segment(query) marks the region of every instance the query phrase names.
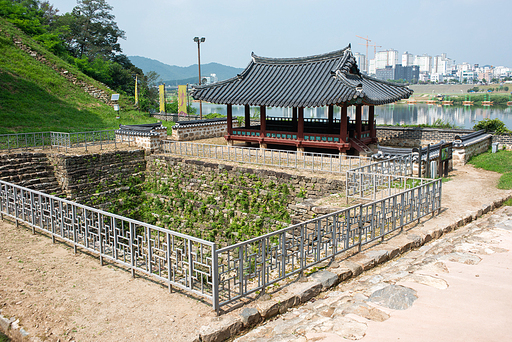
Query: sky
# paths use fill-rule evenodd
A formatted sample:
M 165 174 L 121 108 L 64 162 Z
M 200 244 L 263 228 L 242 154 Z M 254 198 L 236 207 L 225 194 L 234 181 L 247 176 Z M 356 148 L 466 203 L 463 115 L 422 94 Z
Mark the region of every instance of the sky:
M 378 45 L 377 52 L 395 48 L 401 54 L 406 51 L 415 55 L 427 54 L 434 56 L 444 53 L 457 63 L 465 62 L 474 64 L 512 67 L 512 0 L 375 0 L 353 1 L 341 0 L 106 0 L 112 7 L 118 27 L 126 32 L 126 40 L 120 40 L 124 55 L 148 57 L 170 65 L 187 66 L 197 63 L 197 44 L 192 41 L 195 36 L 205 37 L 206 41 L 201 44 L 201 64 L 213 62 L 240 68 L 246 67 L 251 59 L 251 52 L 264 57 L 297 57 L 315 55 L 342 49 L 351 44 L 353 52 L 366 53 L 365 41 L 356 36 L 368 37 L 369 43 Z M 76 4 L 76 0 L 49 0 L 62 14 L 71 11 Z M 373 59 L 374 48 L 369 46 L 369 56 Z

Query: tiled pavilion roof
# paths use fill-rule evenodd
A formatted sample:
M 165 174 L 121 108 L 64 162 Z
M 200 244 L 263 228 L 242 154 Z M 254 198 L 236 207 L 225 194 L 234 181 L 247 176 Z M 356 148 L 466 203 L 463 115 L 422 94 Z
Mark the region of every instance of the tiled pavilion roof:
M 406 86 L 398 85 L 380 80 L 361 74 L 349 46 L 344 49 L 324 54 L 306 57 L 294 58 L 271 58 L 259 57 L 252 53 L 252 60 L 243 72 L 230 79 L 212 84 L 198 86 L 192 90 L 192 95 L 195 99 L 218 104 L 244 105 L 276 107 L 317 107 L 321 106 L 362 103 L 362 104 L 377 105 L 391 103 L 408 97 L 414 92 Z

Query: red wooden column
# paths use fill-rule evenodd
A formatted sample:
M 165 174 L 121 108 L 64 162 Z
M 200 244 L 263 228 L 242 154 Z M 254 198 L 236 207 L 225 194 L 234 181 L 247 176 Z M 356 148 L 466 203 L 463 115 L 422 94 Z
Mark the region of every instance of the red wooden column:
M 245 128 L 248 129 L 250 128 L 250 107 L 249 105 L 245 105 Z
M 327 117 L 328 125 L 327 133 L 331 134 L 334 130 L 334 107 L 333 105 L 329 105 L 331 106 L 327 107 Z
M 327 133 L 331 134 L 333 131 L 334 110 L 334 106 L 333 105 L 329 105 L 328 108 L 328 129 Z
M 265 137 L 266 125 L 266 107 L 264 106 L 260 106 L 260 127 L 262 136 L 261 136 L 262 138 Z
M 341 108 L 340 127 L 340 142 L 346 143 L 347 142 L 348 132 L 348 122 L 347 111 L 347 107 L 348 106 L 344 105 Z
M 362 105 L 356 105 L 356 138 L 359 139 L 361 138 L 362 128 Z
M 376 131 L 374 121 L 375 108 L 372 104 L 370 107 L 369 105 L 369 124 L 370 136 L 372 140 L 372 142 L 375 142 L 376 138 Z
M 232 106 L 233 105 L 229 104 L 227 106 L 227 132 L 228 136 L 231 136 L 232 134 Z
M 292 122 L 293 132 L 297 132 L 298 130 L 298 118 L 297 109 L 298 108 L 294 107 L 292 109 Z
M 305 108 L 302 107 L 298 108 L 298 121 L 297 138 L 302 141 L 304 137 L 304 109 Z

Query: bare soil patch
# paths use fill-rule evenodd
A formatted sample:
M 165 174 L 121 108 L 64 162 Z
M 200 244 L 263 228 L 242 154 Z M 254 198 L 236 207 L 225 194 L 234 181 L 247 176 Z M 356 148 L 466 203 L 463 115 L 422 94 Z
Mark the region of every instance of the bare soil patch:
M 210 306 L 202 301 L 179 292 L 169 293 L 167 287 L 145 278 L 132 278 L 130 272 L 125 269 L 111 265 L 101 267 L 96 257 L 80 252 L 75 255 L 71 247 L 63 243 L 52 244 L 51 238 L 41 233 L 32 234 L 30 229 L 23 226 L 17 227 L 7 221 L 0 221 L 0 308 L 3 316 L 20 318 L 20 324 L 32 335 L 46 341 L 192 341 L 197 339 L 200 327 L 218 319 Z M 500 174 L 465 166 L 451 172 L 452 180 L 443 183 L 443 211 L 439 216 L 428 220 L 429 224 L 452 221 L 493 201 L 509 195 L 512 191 L 497 190 L 496 185 Z

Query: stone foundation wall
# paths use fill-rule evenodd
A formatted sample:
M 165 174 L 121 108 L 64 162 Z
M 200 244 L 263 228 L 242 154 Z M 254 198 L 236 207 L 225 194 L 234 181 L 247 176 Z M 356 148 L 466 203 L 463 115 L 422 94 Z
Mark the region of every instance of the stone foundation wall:
M 216 122 L 199 124 L 195 124 L 183 126 L 175 125 L 172 130 L 172 139 L 179 141 L 186 141 L 202 139 L 218 137 L 223 137 L 227 132 L 227 121 L 222 121 L 220 122 Z M 233 120 L 233 127 L 238 127 L 238 121 Z
M 503 148 L 504 147 L 508 150 L 512 150 L 512 133 L 508 133 L 510 134 L 498 135 L 493 135 L 493 139 L 492 142 L 494 143 L 498 143 L 499 145 L 499 149 Z
M 150 155 L 148 158 L 147 172 L 159 172 L 159 166 L 166 165 L 170 167 L 179 166 L 183 172 L 193 175 L 193 180 L 187 188 L 188 191 L 192 191 L 213 192 L 212 188 L 212 184 L 216 182 L 222 182 L 230 186 L 227 177 L 235 175 L 243 175 L 247 184 L 245 190 L 250 191 L 255 188 L 255 182 L 262 182 L 267 186 L 271 181 L 278 185 L 283 184 L 289 185 L 290 195 L 291 199 L 288 206 L 291 214 L 292 221 L 296 223 L 335 211 L 336 209 L 332 207 L 322 206 L 316 205 L 314 200 L 333 194 L 341 193 L 345 192 L 345 179 L 331 179 L 319 177 L 309 177 L 270 170 L 262 169 L 254 169 L 228 165 L 211 163 L 195 160 L 176 158 L 164 155 Z M 206 181 L 202 178 L 209 179 Z M 258 177 L 250 177 L 253 175 Z
M 464 129 L 443 129 L 429 128 L 407 127 L 387 127 L 377 126 L 377 137 L 380 144 L 392 145 L 389 142 L 394 142 L 398 143 L 402 140 L 408 140 L 413 142 L 408 142 L 409 146 L 403 146 L 405 147 L 415 147 L 421 145 L 433 144 L 438 143 L 442 140 L 449 142 L 454 140 L 456 135 L 464 135 L 475 131 L 472 130 Z M 410 144 L 414 144 L 417 143 L 417 145 L 413 146 Z
M 454 165 L 464 165 L 468 162 L 471 157 L 478 155 L 487 151 L 491 146 L 492 141 L 493 141 L 492 137 L 488 137 L 474 143 L 468 146 L 460 147 L 453 147 L 453 161 Z
M 125 134 L 122 132 L 116 132 L 116 142 L 124 142 L 129 141 L 137 147 L 142 148 L 148 151 L 153 151 L 160 148 L 161 141 L 167 139 L 167 127 L 161 127 L 153 130 L 153 132 L 159 134 Z
M 455 135 L 463 135 L 474 132 L 474 130 L 464 129 L 443 129 L 429 128 L 407 127 L 387 127 L 379 126 L 377 129 L 377 136 L 379 143 L 387 146 L 414 147 L 424 146 L 428 144 L 433 144 L 438 143 L 442 140 L 449 142 L 455 140 Z M 493 135 L 492 142 L 499 143 L 500 149 L 504 147 L 509 150 L 512 149 L 512 133 L 499 135 Z
M 74 155 L 54 154 L 49 156 L 55 171 L 55 175 L 63 191 L 68 199 L 84 204 L 95 206 L 96 203 L 105 203 L 109 197 L 114 195 L 121 190 L 126 190 L 128 186 L 144 180 L 144 172 L 146 168 L 145 154 L 145 150 L 140 150 L 107 152 L 99 154 L 81 155 Z

